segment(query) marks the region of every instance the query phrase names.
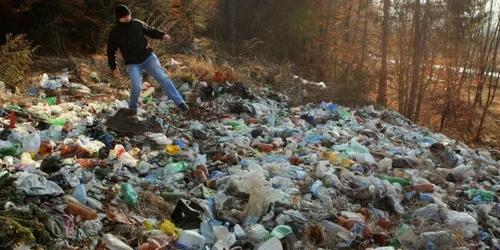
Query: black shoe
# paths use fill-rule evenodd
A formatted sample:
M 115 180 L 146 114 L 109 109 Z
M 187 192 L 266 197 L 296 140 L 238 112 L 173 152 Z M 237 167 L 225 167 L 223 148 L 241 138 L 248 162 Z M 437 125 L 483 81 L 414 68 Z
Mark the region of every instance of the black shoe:
M 181 103 L 178 107 L 183 111 L 181 112 L 185 112 L 189 111 L 189 106 L 185 103 Z
M 129 109 L 125 109 L 122 111 L 126 117 L 128 117 L 132 118 L 137 117 L 137 110 Z

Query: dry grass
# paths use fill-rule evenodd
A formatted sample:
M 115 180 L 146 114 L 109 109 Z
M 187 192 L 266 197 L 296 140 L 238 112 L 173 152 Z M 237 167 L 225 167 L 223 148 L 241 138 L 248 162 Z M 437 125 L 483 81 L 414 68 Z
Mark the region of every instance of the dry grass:
M 139 194 L 140 198 L 137 205 L 136 212 L 141 216 L 148 218 L 155 218 L 159 221 L 162 221 L 166 219 L 170 221 L 170 215 L 173 211 L 175 207 L 174 205 L 170 203 L 163 200 L 159 195 L 154 193 L 150 191 L 144 191 Z

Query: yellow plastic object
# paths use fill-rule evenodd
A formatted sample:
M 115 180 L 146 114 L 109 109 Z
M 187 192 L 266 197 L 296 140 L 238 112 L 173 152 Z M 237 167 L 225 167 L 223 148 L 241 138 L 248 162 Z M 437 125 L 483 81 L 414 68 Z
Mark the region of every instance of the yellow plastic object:
M 323 151 L 320 155 L 321 159 L 324 159 L 329 160 L 330 163 L 333 164 L 337 162 L 338 156 L 337 158 L 338 154 L 337 152 L 332 152 Z
M 137 156 L 141 151 L 141 149 L 139 148 L 132 148 L 129 152 L 130 155 L 133 156 Z
M 113 192 L 117 193 L 118 192 L 121 190 L 121 185 L 117 184 L 115 184 L 112 188 Z
M 342 158 L 340 162 L 342 166 L 347 167 L 351 167 L 355 162 L 347 158 Z
M 154 223 L 150 220 L 146 220 L 143 224 L 143 225 L 147 231 L 148 230 L 151 231 L 151 230 L 155 230 L 156 228 Z
M 175 145 L 169 145 L 165 147 L 167 148 L 166 149 L 169 154 L 176 155 L 182 152 L 182 150 L 179 146 Z
M 173 223 L 168 220 L 166 220 L 160 225 L 160 229 L 168 235 L 174 235 L 175 233 L 176 228 L 174 223 Z
M 329 162 L 333 164 L 334 163 L 337 161 L 337 153 L 333 152 L 332 151 L 329 155 L 328 160 L 329 158 Z

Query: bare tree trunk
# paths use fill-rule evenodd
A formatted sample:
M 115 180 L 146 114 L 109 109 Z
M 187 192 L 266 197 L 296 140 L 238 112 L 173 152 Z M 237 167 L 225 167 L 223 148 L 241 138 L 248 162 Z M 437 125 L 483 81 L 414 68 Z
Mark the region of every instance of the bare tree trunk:
M 320 47 L 320 59 L 318 65 L 316 77 L 316 80 L 320 81 L 324 80 L 325 76 L 324 68 L 323 68 L 327 58 L 326 51 L 326 49 L 328 45 L 328 41 L 329 35 L 328 37 L 330 26 L 330 21 L 335 0 L 331 0 L 329 3 L 327 12 L 326 21 L 323 32 L 322 37 L 322 39 Z
M 446 123 L 448 119 L 451 112 L 453 99 L 453 89 L 452 87 L 453 83 L 452 74 L 453 67 L 449 66 L 447 66 L 445 71 L 447 75 L 446 76 L 445 102 L 444 104 L 445 106 L 442 112 L 441 117 L 440 127 L 439 132 L 443 132 L 446 127 Z M 451 64 L 450 63 L 446 63 L 446 65 L 447 65 Z
M 360 62 L 358 65 L 359 72 L 362 72 L 364 69 L 365 60 L 366 56 L 367 46 L 367 42 L 368 22 L 368 14 L 369 6 L 371 6 L 371 0 L 367 0 L 367 6 L 365 6 L 365 16 L 363 32 L 362 45 L 362 49 Z
M 348 47 L 350 46 L 350 23 L 352 7 L 352 1 L 348 0 L 349 1 L 346 1 L 347 8 L 346 13 L 347 13 L 345 18 L 344 21 L 345 30 L 344 34 L 344 38 L 345 42 Z
M 491 62 L 492 62 L 489 72 L 490 73 L 488 81 L 489 82 L 488 89 L 488 93 L 485 105 L 484 105 L 479 127 L 478 127 L 475 139 L 476 141 L 480 141 L 484 126 L 486 116 L 493 101 L 496 95 L 496 92 L 498 88 L 499 78 L 497 75 L 495 82 L 493 78 L 497 70 L 497 59 L 498 51 L 500 40 L 500 20 L 497 20 L 497 23 L 494 36 L 495 39 L 492 40 L 492 43 L 496 40 L 494 47 L 493 54 Z
M 387 90 L 387 82 L 388 74 L 387 69 L 388 51 L 389 29 L 389 18 L 390 0 L 384 0 L 383 12 L 382 33 L 382 46 L 381 50 L 382 52 L 380 76 L 379 81 L 378 92 L 377 103 L 380 105 L 385 106 L 387 102 L 386 94 Z
M 421 54 L 424 58 L 423 62 L 426 62 L 425 58 L 427 58 L 427 52 L 426 54 L 427 49 L 426 47 L 427 33 L 427 29 L 429 21 L 430 9 L 430 2 L 431 1 L 427 0 L 425 4 L 423 20 L 422 21 L 421 37 L 421 49 L 420 47 Z M 414 122 L 417 123 L 419 119 L 419 112 L 420 114 L 419 105 L 419 101 L 421 94 L 423 99 L 424 92 L 423 94 L 422 92 L 424 88 L 423 85 L 424 85 L 423 80 L 425 72 L 425 67 L 424 67 L 420 76 L 419 77 L 419 81 L 420 83 L 417 89 L 417 92 L 415 108 L 414 115 L 413 113 Z M 433 65 L 431 65 L 432 69 Z
M 236 0 L 225 0 L 226 18 L 226 22 L 228 26 L 228 39 L 230 42 L 230 46 L 233 53 L 236 52 L 237 40 L 237 27 L 236 22 L 237 18 L 236 9 Z
M 410 88 L 410 93 L 409 100 L 406 113 L 406 117 L 411 120 L 414 120 L 414 114 L 415 110 L 417 93 L 419 81 L 419 73 L 421 60 L 422 50 L 422 34 L 420 17 L 421 13 L 421 5 L 420 0 L 415 0 L 414 24 L 413 50 L 412 69 L 412 78 Z
M 353 1 L 349 0 L 345 2 L 347 6 L 347 12 L 346 10 L 347 15 L 344 20 L 345 24 L 344 38 L 345 42 L 345 48 L 347 48 L 347 51 L 352 51 L 351 41 L 350 32 L 350 23 L 352 7 L 352 2 Z M 347 53 L 345 57 L 347 67 L 345 69 L 345 84 L 349 85 L 351 78 L 351 70 L 352 72 L 350 65 L 352 60 L 349 58 L 351 58 L 353 53 Z
M 487 49 L 488 42 L 490 38 L 490 33 L 493 17 L 492 13 L 494 1 L 491 1 L 490 10 L 489 9 L 490 17 L 488 21 L 488 24 L 486 36 L 484 39 L 484 44 L 480 59 L 480 66 L 478 78 L 479 79 L 477 88 L 476 89 L 476 93 L 474 101 L 474 108 L 476 104 L 482 105 L 482 92 L 483 90 L 486 77 L 485 77 L 487 60 L 486 57 L 490 54 L 491 50 L 491 43 L 489 49 Z M 485 51 L 489 51 L 488 53 Z
M 424 85 L 425 71 L 425 67 L 422 71 L 421 78 L 421 83 L 419 87 L 417 102 L 415 114 L 415 120 L 416 124 L 420 119 L 420 113 L 425 95 L 425 93 L 429 85 L 433 82 L 434 72 L 434 65 L 436 56 L 432 56 L 432 58 L 429 65 L 429 74 L 427 78 L 427 80 Z
M 408 68 L 409 61 L 408 60 L 407 51 L 408 51 L 404 44 L 406 43 L 405 36 L 406 31 L 408 28 L 408 18 L 407 20 L 408 12 L 408 6 L 400 7 L 399 18 L 399 24 L 400 26 L 398 32 L 398 59 L 397 64 L 398 72 L 397 76 L 398 80 L 398 109 L 399 113 L 404 114 L 407 104 L 407 84 L 409 71 Z

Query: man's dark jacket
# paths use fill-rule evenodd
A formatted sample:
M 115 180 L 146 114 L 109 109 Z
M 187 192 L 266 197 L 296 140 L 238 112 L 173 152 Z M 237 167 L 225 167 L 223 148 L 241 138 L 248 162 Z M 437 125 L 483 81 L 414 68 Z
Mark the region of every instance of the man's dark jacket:
M 152 53 L 152 49 L 149 45 L 145 35 L 151 38 L 160 39 L 165 35 L 165 33 L 149 26 L 140 20 L 133 19 L 128 23 L 122 23 L 117 21 L 116 24 L 111 31 L 109 35 L 107 50 L 108 60 L 109 67 L 113 70 L 117 68 L 116 55 L 117 48 L 119 48 L 125 61 L 125 65 L 132 64 L 138 64 L 144 62 Z

